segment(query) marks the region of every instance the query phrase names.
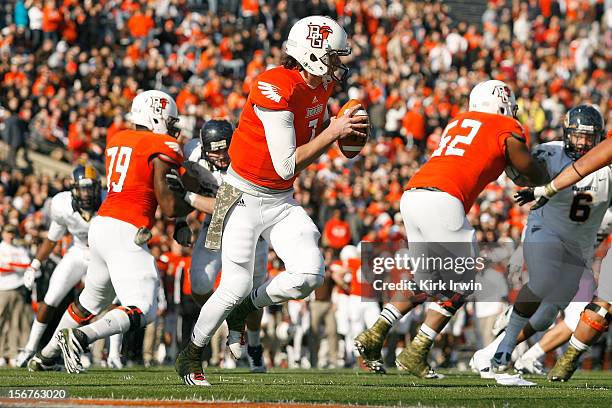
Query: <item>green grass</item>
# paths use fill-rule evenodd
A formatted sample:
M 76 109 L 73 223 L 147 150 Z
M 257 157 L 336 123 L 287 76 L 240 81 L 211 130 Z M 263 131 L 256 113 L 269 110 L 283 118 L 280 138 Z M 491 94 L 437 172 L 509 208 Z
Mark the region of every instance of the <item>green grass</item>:
M 71 375 L 64 373 L 30 373 L 24 370 L 10 369 L 0 370 L 0 395 L 5 396 L 9 388 L 22 387 L 58 387 L 67 389 L 71 397 L 215 400 L 242 401 L 306 402 L 383 405 L 426 406 L 486 406 L 490 407 L 521 406 L 533 408 L 546 407 L 589 407 L 610 406 L 612 402 L 612 372 L 578 372 L 570 383 L 549 383 L 542 377 L 525 377 L 538 383 L 538 387 L 522 388 L 497 386 L 492 380 L 482 380 L 474 374 L 447 372 L 447 378 L 440 380 L 419 380 L 393 371 L 383 376 L 352 370 L 273 370 L 267 374 L 252 374 L 243 369 L 235 370 L 209 369 L 206 374 L 213 387 L 204 388 L 183 386 L 171 368 L 148 369 L 132 368 L 118 371 L 95 369 L 81 375 Z

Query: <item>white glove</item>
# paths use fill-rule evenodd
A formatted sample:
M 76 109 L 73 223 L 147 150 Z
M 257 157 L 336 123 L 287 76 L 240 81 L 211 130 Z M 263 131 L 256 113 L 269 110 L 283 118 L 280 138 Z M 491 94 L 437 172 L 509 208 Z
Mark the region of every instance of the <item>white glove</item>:
M 29 290 L 32 290 L 34 283 L 36 279 L 41 277 L 41 263 L 38 259 L 34 259 L 26 270 L 24 274 L 23 282 L 25 287 Z

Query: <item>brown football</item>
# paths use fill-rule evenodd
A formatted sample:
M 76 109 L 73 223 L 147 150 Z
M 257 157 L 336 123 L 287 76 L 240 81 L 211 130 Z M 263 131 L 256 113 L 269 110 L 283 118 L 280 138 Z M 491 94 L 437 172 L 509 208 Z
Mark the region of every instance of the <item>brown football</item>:
M 351 136 L 338 140 L 338 146 L 345 157 L 350 158 L 357 156 L 365 145 L 370 134 L 369 126 L 366 131 L 367 137 L 365 138 Z M 342 106 L 337 115 L 337 118 L 349 113 L 347 112 L 356 105 L 360 104 L 360 101 L 355 99 L 351 99 Z M 365 109 L 359 109 L 352 115 L 368 115 Z

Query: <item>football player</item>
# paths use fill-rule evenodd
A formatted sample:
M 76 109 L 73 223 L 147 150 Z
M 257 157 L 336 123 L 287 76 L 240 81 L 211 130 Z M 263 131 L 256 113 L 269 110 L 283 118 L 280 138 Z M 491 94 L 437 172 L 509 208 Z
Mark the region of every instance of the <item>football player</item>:
M 199 137 L 191 140 L 184 146 L 184 153 L 189 162 L 183 165 L 199 180 L 199 194 L 190 194 L 175 175 L 170 175 L 166 178 L 171 188 L 184 196 L 194 208 L 211 215 L 214 207 L 214 196 L 223 180 L 230 162 L 228 152 L 233 132 L 233 126 L 227 120 L 210 120 L 202 127 Z M 208 215 L 201 228 L 193 249 L 191 269 L 191 277 L 192 295 L 200 306 L 206 302 L 213 292 L 214 284 L 221 269 L 221 252 L 207 249 L 204 245 L 210 219 Z M 263 349 L 260 339 L 260 334 L 262 311 L 257 311 L 250 314 L 247 320 L 247 357 L 252 372 L 265 372 L 266 368 L 263 359 Z M 267 259 L 268 245 L 261 237 L 257 243 L 255 257 L 253 281 L 254 287 L 259 287 L 265 281 L 267 274 Z M 240 339 L 231 339 L 230 343 L 235 347 L 228 347 L 231 355 L 237 359 L 241 357 Z
M 347 71 L 340 58 L 350 53 L 346 32 L 338 23 L 328 17 L 312 16 L 300 20 L 291 28 L 281 66 L 267 70 L 254 79 L 230 147 L 231 164 L 216 197 L 215 209 L 207 234 L 205 246 L 212 249 L 222 249 L 222 273 L 219 286 L 202 308 L 189 345 L 179 354 L 176 363 L 176 371 L 187 385 L 208 385 L 199 360 L 201 352 L 223 320 L 227 321 L 234 338 L 239 338 L 244 329 L 246 315 L 256 310 L 292 299 L 303 299 L 323 283 L 323 260 L 318 244 L 320 233 L 306 212 L 293 198 L 293 183 L 298 174 L 325 152 L 337 139 L 349 136 L 366 137 L 368 116 L 351 116 L 360 106 L 356 106 L 341 118 L 331 118 L 329 126 L 325 126 L 328 100 L 336 84 L 345 78 Z M 288 269 L 253 291 L 254 258 L 258 240 L 262 236 L 275 250 Z
M 475 233 L 466 216 L 476 198 L 488 183 L 497 179 L 506 166 L 510 165 L 527 178 L 523 181 L 535 186 L 544 183 L 547 178 L 545 170 L 531 155 L 525 141 L 523 129 L 516 118 L 517 107 L 514 94 L 503 81 L 489 80 L 476 85 L 470 93 L 469 102 L 469 111 L 458 115 L 448 124 L 443 133 L 439 145 L 430 158 L 411 179 L 402 197 L 400 207 L 409 243 L 408 248 L 409 254 L 414 260 L 426 254 L 428 258 L 476 258 Z M 441 281 L 444 276 L 460 280 L 473 274 L 469 270 L 460 275 L 451 269 L 442 274 L 437 270 L 430 270 L 422 267 L 415 272 L 414 279 L 419 291 L 408 291 L 402 295 L 404 299 L 391 302 L 385 305 L 376 323 L 355 338 L 355 345 L 372 371 L 384 372 L 381 351 L 385 339 L 392 326 L 406 313 L 427 300 L 428 294 L 441 296 L 440 300 L 431 302 L 424 321 L 410 345 L 397 356 L 396 363 L 399 368 L 413 375 L 424 378 L 438 378 L 437 374 L 428 366 L 427 357 L 436 336 L 464 303 L 465 297 L 471 293 L 468 289 L 462 292 L 429 290 L 424 284 L 428 282 L 440 282 L 439 288 L 448 281 Z
M 101 185 L 99 176 L 96 170 L 90 165 L 77 165 L 72 172 L 72 183 L 71 190 L 56 194 L 51 200 L 50 213 L 51 222 L 46 238 L 39 248 L 36 255 L 24 275 L 24 284 L 28 289 L 32 289 L 35 280 L 41 276 L 40 266 L 50 256 L 58 241 L 68 232 L 73 236 L 73 244 L 68 250 L 53 272 L 43 301 L 39 303 L 39 307 L 29 335 L 28 342 L 17 358 L 18 367 L 24 367 L 32 357 L 36 351 L 49 322 L 55 314 L 57 307 L 66 295 L 85 275 L 89 258 L 88 237 L 89 222 L 96 213 L 101 203 Z M 52 367 L 43 365 L 40 357 L 35 357 L 29 367 L 30 371 L 35 371 L 55 368 L 55 363 Z M 108 360 L 111 366 L 116 366 L 120 358 L 116 355 L 109 355 Z
M 598 230 L 606 213 L 612 194 L 612 169 L 603 168 L 583 179 L 570 188 L 561 191 L 552 198 L 546 210 L 542 209 L 531 211 L 526 228 L 523 251 L 529 274 L 529 282 L 520 289 L 504 334 L 491 361 L 493 371 L 504 371 L 509 365 L 512 353 L 518 341 L 522 341 L 538 331 L 544 330 L 552 324 L 558 312 L 564 309 L 576 294 L 581 278 L 585 272 L 589 274 Z M 600 113 L 592 106 L 580 105 L 568 110 L 563 127 L 563 141 L 544 143 L 535 150 L 535 155 L 546 162 L 549 174 L 558 174 L 598 144 L 603 139 L 603 120 Z M 533 189 L 525 189 L 516 194 L 518 204 L 522 205 L 534 199 Z
M 168 188 L 165 178 L 170 169 L 180 166 L 183 155 L 175 137 L 180 133 L 176 125 L 178 120 L 176 103 L 173 98 L 161 91 L 151 90 L 137 94 L 132 103 L 131 118 L 134 128 L 116 133 L 107 143 L 105 152 L 108 194 L 90 225 L 89 236 L 90 258 L 83 291 L 69 307 L 58 327 L 55 344 L 50 344 L 42 350 L 41 355 L 44 359 L 55 357 L 58 345 L 63 355 L 65 368 L 70 374 L 83 371 L 80 356 L 90 343 L 101 338 L 142 328 L 155 317 L 157 301 L 158 275 L 154 259 L 147 246 L 158 204 L 163 215 L 169 217 L 184 216 L 194 209 Z M 87 323 L 111 303 L 116 294 L 121 306 L 111 310 L 89 325 Z

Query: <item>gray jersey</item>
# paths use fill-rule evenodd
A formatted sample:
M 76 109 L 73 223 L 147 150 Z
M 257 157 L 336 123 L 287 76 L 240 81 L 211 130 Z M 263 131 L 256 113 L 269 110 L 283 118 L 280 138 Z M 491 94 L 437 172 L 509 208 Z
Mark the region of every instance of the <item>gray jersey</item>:
M 184 145 L 184 157 L 187 157 L 188 161 L 198 163 L 205 171 L 205 179 L 201 181 L 202 187 L 206 190 L 211 190 L 216 192 L 217 188 L 221 185 L 226 174 L 226 171 L 221 171 L 215 168 L 205 159 L 202 156 L 201 142 L 199 138 L 194 138 Z
M 544 206 L 530 213 L 528 221 L 530 225 L 542 225 L 559 235 L 564 242 L 575 244 L 581 248 L 583 256 L 588 259 L 592 253 L 596 238 L 597 232 L 601 225 L 609 206 L 612 190 L 612 169 L 608 166 L 591 174 L 575 184 L 559 192 Z M 537 146 L 534 150 L 534 156 L 545 160 L 549 174 L 554 177 L 572 163 L 572 159 L 565 154 L 562 141 L 554 141 Z
M 48 233 L 48 239 L 55 241 L 59 240 L 68 232 L 72 234 L 75 246 L 83 248 L 88 248 L 88 238 L 89 222 L 83 219 L 79 212 L 75 210 L 72 205 L 72 195 L 68 190 L 55 195 L 52 199 L 51 204 L 51 224 Z

